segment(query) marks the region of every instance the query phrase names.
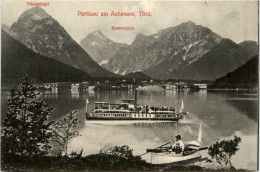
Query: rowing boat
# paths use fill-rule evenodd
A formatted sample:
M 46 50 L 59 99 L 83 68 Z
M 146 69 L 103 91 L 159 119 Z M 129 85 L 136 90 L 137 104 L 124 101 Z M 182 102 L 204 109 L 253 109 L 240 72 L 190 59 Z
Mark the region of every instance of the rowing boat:
M 197 140 L 195 140 L 185 143 L 185 148 L 183 152 L 181 153 L 172 151 L 172 150 L 171 146 L 167 146 L 172 142 L 169 142 L 165 144 L 154 149 L 147 149 L 145 154 L 141 155 L 142 156 L 146 154 L 150 154 L 151 155 L 150 162 L 148 163 L 157 164 L 166 164 L 178 162 L 191 160 L 194 159 L 201 158 L 201 155 L 202 151 L 207 150 L 207 147 L 201 147 L 202 135 L 202 122 L 201 122 L 199 130 L 199 132 Z

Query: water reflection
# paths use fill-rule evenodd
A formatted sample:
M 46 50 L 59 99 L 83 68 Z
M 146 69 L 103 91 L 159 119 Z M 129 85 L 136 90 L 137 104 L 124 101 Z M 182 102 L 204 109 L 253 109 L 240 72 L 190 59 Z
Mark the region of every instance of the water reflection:
M 72 99 L 79 99 L 80 95 L 79 97 L 79 90 L 77 89 L 71 89 L 71 95 Z
M 246 115 L 250 118 L 257 122 L 258 118 L 258 99 L 254 99 L 248 98 L 250 99 L 246 99 L 246 101 L 250 101 L 252 103 L 244 103 L 245 101 L 245 99 L 239 99 L 233 100 L 235 99 L 231 100 L 233 99 L 226 100 L 227 103 L 238 110 L 242 113 Z
M 203 89 L 199 91 L 197 95 L 201 98 L 200 99 L 206 100 L 207 98 L 207 90 L 203 90 Z
M 95 97 L 95 91 L 88 91 L 89 98 L 90 97 Z
M 57 99 L 58 97 L 58 89 L 50 89 L 52 90 L 47 90 L 43 92 L 44 98 L 51 99 Z

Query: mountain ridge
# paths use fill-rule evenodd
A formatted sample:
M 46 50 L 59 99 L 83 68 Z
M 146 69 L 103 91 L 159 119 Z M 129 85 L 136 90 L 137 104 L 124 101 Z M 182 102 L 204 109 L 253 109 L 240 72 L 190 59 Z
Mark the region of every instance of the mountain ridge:
M 95 77 L 112 77 L 116 76 L 116 75 L 104 69 L 97 64 L 80 46 L 66 31 L 61 25 L 44 10 L 40 7 L 34 7 L 25 11 L 21 14 L 16 22 L 12 24 L 11 29 L 13 37 L 18 40 L 29 48 L 38 53 L 44 56 L 55 59 L 61 62 L 82 70 L 86 72 Z
M 123 77 L 116 74 L 125 75 L 136 72 L 142 72 L 151 77 L 157 79 L 176 79 L 199 80 L 214 80 L 220 77 L 242 65 L 258 53 L 258 46 L 256 42 L 252 41 L 245 41 L 238 44 L 229 39 L 223 38 L 208 28 L 194 23 L 190 21 L 182 23 L 180 25 L 159 30 L 157 33 L 147 36 L 141 33 L 137 34 L 135 40 L 129 45 L 121 43 L 117 43 L 108 38 L 99 30 L 93 32 L 89 34 L 78 44 L 55 19 L 40 7 L 34 7 L 23 12 L 9 30 L 10 35 L 35 52 L 42 55 L 72 66 L 86 72 L 94 77 Z
M 200 25 L 197 25 L 193 22 L 189 21 L 174 27 L 169 27 L 158 31 L 157 33 L 147 36 L 141 33 L 137 34 L 135 39 L 132 44 L 123 47 L 103 66 L 110 71 L 118 74 L 125 75 L 129 73 L 140 71 L 156 79 L 171 79 L 206 80 L 214 80 L 237 68 L 238 66 L 243 64 L 258 53 L 258 46 L 256 41 L 245 41 L 238 44 L 227 38 L 223 38 L 209 29 Z M 217 65 L 223 65 L 222 68 Z M 222 58 L 223 55 L 226 58 Z
M 17 85 L 20 81 L 22 77 L 25 73 L 31 77 L 35 78 L 37 82 L 41 83 L 42 82 L 79 82 L 93 79 L 89 74 L 71 66 L 58 61 L 54 59 L 43 56 L 39 54 L 28 48 L 24 45 L 12 37 L 7 33 L 3 30 L 1 30 L 1 36 L 2 40 L 1 49 L 2 47 L 1 56 L 1 62 L 2 66 L 1 70 L 2 76 L 2 86 L 6 86 L 11 87 Z
M 106 66 L 103 66 L 108 70 L 116 73 L 125 74 L 137 71 L 143 71 L 147 69 L 160 63 L 165 60 L 174 58 L 178 58 L 178 54 L 183 60 L 179 62 L 190 61 L 194 62 L 200 57 L 195 54 L 204 54 L 210 49 L 221 41 L 222 37 L 216 34 L 209 29 L 203 26 L 197 25 L 192 22 L 187 22 L 179 25 L 175 27 L 170 27 L 161 30 L 154 34 L 147 36 L 142 34 L 138 34 L 135 39 L 131 45 L 124 49 L 120 49 L 110 60 Z M 178 62 L 176 62 L 175 67 L 178 68 Z M 121 63 L 128 64 L 122 66 Z
M 235 88 L 258 88 L 258 64 L 259 58 L 258 56 L 254 56 L 253 58 L 249 60 L 244 64 L 233 71 L 228 73 L 224 76 L 215 80 L 209 87 L 210 88 L 230 88 L 228 89 Z
M 213 80 L 225 75 L 225 74 L 234 70 L 239 66 L 243 64 L 255 55 L 258 52 L 252 53 L 248 53 L 242 48 L 231 40 L 229 39 L 223 39 L 220 44 L 219 44 L 213 48 L 208 52 L 198 61 L 188 66 L 185 66 L 168 74 L 163 71 L 159 74 L 160 68 L 169 68 L 166 66 L 171 64 L 171 61 L 166 61 L 143 72 L 155 78 L 162 77 L 165 79 L 171 78 L 176 79 L 182 79 L 205 80 Z M 153 71 L 159 71 L 155 73 Z

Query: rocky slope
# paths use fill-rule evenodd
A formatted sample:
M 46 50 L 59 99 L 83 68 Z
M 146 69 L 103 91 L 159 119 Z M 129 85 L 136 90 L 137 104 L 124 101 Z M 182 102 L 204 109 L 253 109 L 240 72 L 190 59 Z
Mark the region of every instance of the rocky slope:
M 10 27 L 2 23 L 1 25 L 1 29 L 8 33 L 10 32 Z
M 168 59 L 157 65 L 150 68 L 144 72 L 153 77 L 158 78 L 169 79 L 167 78 L 182 79 L 205 80 L 214 80 L 225 75 L 225 74 L 234 70 L 258 53 L 257 49 L 257 45 L 258 44 L 254 43 L 252 48 L 245 49 L 244 47 L 240 47 L 239 45 L 228 39 L 222 39 L 220 43 L 215 46 L 198 60 L 196 62 L 188 64 L 180 64 L 177 68 L 173 68 L 174 60 L 176 59 Z M 256 50 L 254 51 L 248 52 L 248 50 Z
M 214 33 L 209 29 L 200 25 L 196 25 L 192 22 L 187 22 L 182 24 L 175 27 L 172 27 L 161 30 L 157 33 L 149 36 L 146 36 L 142 34 L 138 34 L 135 39 L 133 43 L 129 46 L 127 46 L 118 51 L 116 55 L 111 58 L 109 62 L 105 67 L 109 70 L 116 73 L 125 74 L 132 72 L 139 71 L 143 71 L 151 67 L 161 63 L 166 60 L 172 60 L 171 69 L 161 69 L 164 70 L 177 70 L 180 66 L 185 65 L 189 65 L 195 62 L 206 53 L 215 46 L 220 43 L 222 39 L 220 36 Z
M 124 44 L 120 43 L 117 43 L 108 38 L 100 31 L 95 31 L 95 32 L 88 34 L 80 43 L 81 47 L 92 57 L 92 59 L 101 65 L 103 65 L 107 63 L 112 56 L 114 56 L 117 51 L 121 49 Z
M 89 74 L 71 66 L 50 58 L 41 55 L 34 52 L 13 38 L 4 31 L 2 29 L 1 58 L 1 72 L 2 86 L 7 87 L 11 87 L 16 85 L 20 82 L 23 75 L 25 73 L 34 78 L 39 82 L 72 82 L 74 81 L 76 82 L 90 80 L 93 78 Z
M 12 36 L 18 40 L 29 48 L 38 53 L 47 57 L 49 57 L 87 72 L 93 76 L 104 77 L 115 76 L 115 75 L 107 71 L 98 65 L 71 37 L 60 24 L 40 7 L 34 7 L 23 12 L 15 23 L 11 27 Z

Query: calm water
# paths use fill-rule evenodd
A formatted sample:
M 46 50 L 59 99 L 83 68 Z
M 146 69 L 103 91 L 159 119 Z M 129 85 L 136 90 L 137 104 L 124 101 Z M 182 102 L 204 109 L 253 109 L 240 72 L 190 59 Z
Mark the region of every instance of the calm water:
M 233 157 L 232 162 L 238 168 L 243 168 L 255 170 L 257 167 L 257 157 L 258 105 L 258 93 L 250 91 L 201 91 L 197 92 L 181 91 L 171 91 L 160 90 L 156 91 L 138 91 L 138 103 L 156 106 L 171 106 L 179 108 L 183 99 L 186 110 L 190 113 L 186 118 L 178 123 L 173 123 L 166 125 L 155 125 L 149 126 L 128 124 L 130 125 L 123 125 L 85 124 L 85 110 L 86 112 L 85 101 L 87 97 L 90 102 L 88 108 L 91 109 L 93 102 L 98 101 L 119 102 L 123 99 L 134 98 L 134 91 L 100 91 L 91 93 L 85 92 L 73 92 L 69 91 L 59 92 L 46 92 L 41 95 L 50 106 L 55 106 L 55 110 L 52 116 L 50 116 L 50 120 L 58 120 L 63 118 L 63 116 L 74 110 L 78 111 L 77 117 L 80 119 L 81 123 L 78 128 L 80 132 L 81 136 L 71 140 L 69 148 L 69 151 L 80 151 L 83 147 L 85 155 L 89 154 L 98 153 L 101 148 L 106 144 L 119 145 L 129 145 L 134 151 L 136 155 L 144 153 L 147 148 L 153 148 L 174 139 L 177 134 L 181 134 L 185 141 L 197 139 L 199 124 L 202 119 L 203 123 L 202 131 L 203 133 L 203 145 L 208 146 L 219 139 L 230 138 L 236 135 L 241 137 L 242 141 L 239 152 Z M 2 92 L 2 114 L 4 114 L 7 108 L 6 103 L 8 92 Z

